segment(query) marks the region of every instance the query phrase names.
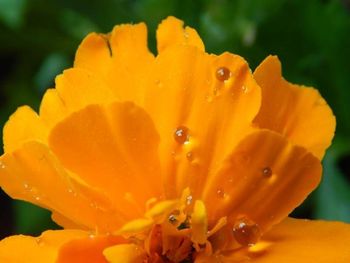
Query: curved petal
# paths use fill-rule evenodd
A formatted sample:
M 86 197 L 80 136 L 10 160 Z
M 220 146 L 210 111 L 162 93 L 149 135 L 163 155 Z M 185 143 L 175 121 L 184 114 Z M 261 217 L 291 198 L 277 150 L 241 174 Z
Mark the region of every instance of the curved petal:
M 60 96 L 60 95 L 57 90 L 58 89 L 47 89 L 43 97 L 40 105 L 39 114 L 41 120 L 50 128 L 54 126 L 57 122 L 69 113 L 69 109 L 66 106 L 64 101 Z
M 103 254 L 104 249 L 109 247 L 118 244 L 126 243 L 127 242 L 124 238 L 117 236 L 108 235 L 100 236 L 91 236 L 90 236 L 72 240 L 66 243 L 60 248 L 58 256 L 56 263 L 84 263 L 88 262 L 99 263 L 109 263 L 106 259 Z
M 250 258 L 249 262 L 258 263 L 281 263 L 279 262 L 292 263 L 296 262 L 305 263 L 327 263 L 331 262 L 344 263 L 350 262 L 350 252 L 349 248 L 350 240 L 350 225 L 338 222 L 313 221 L 288 218 L 281 223 L 273 227 L 262 239 L 258 244 L 249 249 L 248 257 Z M 225 262 L 232 262 L 228 260 Z
M 49 209 L 55 213 L 62 214 L 77 225 L 102 232 L 112 231 L 118 229 L 125 221 L 116 211 L 112 210 L 110 201 L 103 195 L 92 188 L 85 185 L 72 175 L 67 173 L 55 157 L 46 146 L 38 142 L 32 141 L 24 144 L 18 149 L 1 157 L 0 176 L 0 184 L 4 191 L 12 197 L 18 199 L 25 200 Z
M 64 118 L 69 113 L 74 112 L 83 108 L 90 104 L 94 104 L 103 103 L 107 104 L 117 100 L 117 99 L 109 86 L 100 79 L 86 70 L 78 68 L 72 68 L 67 70 L 66 70 L 60 75 L 55 80 L 56 87 L 55 91 L 47 91 L 44 97 L 40 110 L 40 117 L 47 121 L 48 125 L 51 127 Z
M 162 193 L 162 185 L 160 179 L 157 149 L 159 137 L 155 130 L 152 122 L 145 111 L 129 102 L 123 103 L 114 103 L 108 106 L 91 105 L 71 115 L 55 126 L 49 136 L 49 145 L 62 164 L 89 184 L 103 190 L 114 203 L 115 208 L 130 219 L 142 216 L 145 211 L 145 205 L 148 199 L 154 197 L 159 198 Z
M 103 253 L 108 261 L 108 262 L 113 263 L 141 263 L 146 262 L 146 252 L 143 250 L 138 246 L 134 244 L 122 244 L 120 245 L 116 245 L 105 249 Z
M 176 46 L 169 48 L 158 56 L 152 68 L 148 81 L 145 85 L 149 86 L 145 101 L 145 107 L 151 116 L 161 137 L 160 155 L 166 191 L 170 198 L 177 198 L 186 187 L 190 187 L 195 199 L 199 196 L 209 177 L 213 176 L 217 164 L 221 162 L 234 147 L 251 129 L 251 124 L 260 107 L 260 88 L 255 82 L 246 62 L 241 57 L 227 53 L 220 56 L 209 55 L 191 46 Z M 228 72 L 226 81 L 221 78 L 222 67 Z
M 211 220 L 216 220 L 223 216 L 229 215 L 229 222 L 233 223 L 240 218 L 246 218 L 256 223 L 259 227 L 261 232 L 265 232 L 270 227 L 279 222 L 284 218 L 307 197 L 308 194 L 318 185 L 322 171 L 322 167 L 319 160 L 305 149 L 299 146 L 295 146 L 280 135 L 274 132 L 267 130 L 262 130 L 253 133 L 242 140 L 232 153 L 224 163 L 222 168 L 213 180 L 208 182 L 208 186 L 205 190 L 204 198 Z
M 269 56 L 261 63 L 254 73 L 254 76 L 257 82 L 261 87 L 262 91 L 262 103 L 260 111 L 255 120 L 259 127 L 274 130 L 289 138 L 293 142 L 306 148 L 321 160 L 326 150 L 329 146 L 334 135 L 335 127 L 335 118 L 330 108 L 316 89 L 306 87 L 292 84 L 283 79 L 281 72 L 281 65 L 277 57 L 273 56 Z
M 4 239 L 0 242 L 0 262 L 30 263 L 55 263 L 60 247 L 71 240 L 88 236 L 88 233 L 83 231 L 77 230 L 58 230 L 54 231 L 49 231 L 43 232 L 40 237 L 23 236 L 23 235 L 12 236 Z
M 194 46 L 198 48 L 204 52 L 205 47 L 200 37 L 196 31 L 192 28 L 188 26 L 184 28 L 184 22 L 172 16 L 170 16 L 163 20 L 159 25 L 157 31 L 157 45 L 158 53 L 162 53 L 166 49 L 175 45 L 189 45 Z
M 22 106 L 17 109 L 15 113 L 13 113 L 7 122 L 4 127 L 3 134 L 4 152 L 10 152 L 18 148 L 26 141 L 35 139 L 43 142 L 47 141 L 48 130 L 44 123 L 40 119 L 38 115 L 30 107 L 26 106 Z
M 83 68 L 89 71 L 97 77 L 102 79 L 114 91 L 115 96 L 123 100 L 131 100 L 139 104 L 143 97 L 146 88 L 143 84 L 143 80 L 148 74 L 149 65 L 153 62 L 154 57 L 147 48 L 147 29 L 144 23 L 133 25 L 127 25 L 116 26 L 110 34 L 106 35 L 98 34 L 94 33 L 89 35 L 83 40 L 76 54 L 74 68 Z

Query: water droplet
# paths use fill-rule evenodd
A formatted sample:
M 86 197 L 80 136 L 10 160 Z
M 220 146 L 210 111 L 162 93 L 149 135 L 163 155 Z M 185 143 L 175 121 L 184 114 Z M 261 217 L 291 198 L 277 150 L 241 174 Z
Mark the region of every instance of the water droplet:
M 262 169 L 262 174 L 267 177 L 270 177 L 272 175 L 272 171 L 270 167 L 266 167 Z
M 159 80 L 156 80 L 155 83 L 159 88 L 162 88 L 163 87 L 163 83 Z
M 188 152 L 186 155 L 187 160 L 191 162 L 192 160 L 193 162 L 194 157 L 193 152 Z
M 3 169 L 5 168 L 5 163 L 4 165 L 1 161 L 0 164 L 0 168 Z
M 243 93 L 247 93 L 248 92 L 248 88 L 247 87 L 243 85 L 242 88 Z
M 225 191 L 223 189 L 219 188 L 216 193 L 218 198 L 224 198 L 226 195 Z
M 186 200 L 186 204 L 189 205 L 191 204 L 193 199 L 192 195 L 188 195 L 190 196 L 187 196 Z
M 179 126 L 176 130 L 174 134 L 174 137 L 177 143 L 178 142 L 180 144 L 184 144 L 188 142 L 189 138 L 189 129 L 187 127 L 183 126 Z
M 236 241 L 240 244 L 244 246 L 251 246 L 257 243 L 261 236 L 261 233 L 258 225 L 253 221 L 245 217 L 238 219 L 235 223 L 233 229 L 233 234 Z
M 224 67 L 219 67 L 216 72 L 216 78 L 220 81 L 224 81 L 228 80 L 231 76 L 231 72 L 228 68 Z
M 45 245 L 44 244 L 43 241 L 41 237 L 36 237 L 38 238 L 35 238 L 36 243 L 41 246 Z
M 213 101 L 213 97 L 209 95 L 208 95 L 205 97 L 207 102 L 210 103 Z
M 97 206 L 96 202 L 92 202 L 90 203 L 90 207 L 91 207 L 95 209 L 97 209 L 98 206 Z
M 189 37 L 189 32 L 188 34 L 187 30 L 184 30 L 184 35 L 185 39 L 188 39 Z
M 23 187 L 28 190 L 30 188 L 28 184 L 26 182 L 25 184 L 24 182 Z
M 175 215 L 171 214 L 168 218 L 168 221 L 172 224 L 176 224 L 177 223 L 177 219 Z
M 35 199 L 36 201 L 40 201 L 42 199 L 38 196 L 36 196 Z
M 69 194 L 72 194 L 75 198 L 77 195 L 77 194 L 73 189 L 69 188 L 68 191 Z

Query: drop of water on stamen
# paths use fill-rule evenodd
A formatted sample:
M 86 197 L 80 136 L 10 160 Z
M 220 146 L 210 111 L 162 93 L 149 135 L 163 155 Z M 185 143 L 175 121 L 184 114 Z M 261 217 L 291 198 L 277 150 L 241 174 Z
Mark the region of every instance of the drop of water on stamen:
M 239 218 L 235 223 L 233 229 L 233 234 L 236 241 L 243 246 L 251 246 L 257 243 L 261 236 L 261 234 L 259 226 L 253 221 L 245 217 L 241 218 Z
M 189 205 L 192 203 L 193 198 L 190 194 L 186 199 L 186 204 Z
M 168 218 L 168 221 L 172 224 L 176 224 L 177 223 L 177 219 L 175 215 L 171 214 Z
M 267 177 L 270 177 L 272 174 L 272 169 L 270 167 L 266 167 L 262 169 L 262 174 Z
M 189 129 L 187 127 L 183 126 L 179 126 L 176 130 L 174 134 L 174 138 L 176 142 L 180 144 L 184 144 L 188 142 L 189 140 Z
M 216 72 L 216 77 L 218 80 L 223 82 L 224 81 L 228 80 L 231 76 L 231 72 L 228 68 L 224 67 L 219 67 Z

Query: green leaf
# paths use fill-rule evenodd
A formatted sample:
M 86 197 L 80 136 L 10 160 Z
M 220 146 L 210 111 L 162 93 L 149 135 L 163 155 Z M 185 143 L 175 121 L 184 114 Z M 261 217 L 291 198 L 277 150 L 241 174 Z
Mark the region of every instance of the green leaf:
M 0 19 L 9 27 L 13 29 L 17 29 L 18 28 L 22 25 L 24 19 L 24 13 L 27 2 L 27 0 L 0 0 Z
M 51 217 L 51 213 L 45 209 L 41 208 L 29 203 L 21 201 L 14 201 L 14 209 L 15 213 L 16 227 L 15 232 L 17 233 L 34 235 L 38 235 L 42 232 L 48 229 L 56 229 L 59 227 L 54 223 L 52 222 Z
M 338 148 L 336 143 L 328 151 L 328 152 L 323 162 L 324 168 L 324 175 L 321 183 L 315 194 L 315 217 L 330 220 L 334 220 L 341 221 L 350 222 L 350 185 L 349 183 L 342 174 L 340 170 L 338 169 L 337 164 Z
M 70 64 L 69 59 L 66 55 L 59 53 L 53 53 L 49 55 L 48 55 L 40 67 L 35 77 L 35 82 L 37 86 L 40 91 L 44 91 L 46 88 L 53 87 L 55 76 L 61 73 L 64 69 L 69 67 Z

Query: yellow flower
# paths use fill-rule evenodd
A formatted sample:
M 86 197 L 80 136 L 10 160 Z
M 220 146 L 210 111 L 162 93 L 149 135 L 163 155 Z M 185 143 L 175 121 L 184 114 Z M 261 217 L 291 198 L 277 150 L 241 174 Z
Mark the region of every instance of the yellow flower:
M 245 60 L 237 55 L 225 53 L 218 56 L 205 53 L 203 44 L 195 29 L 184 27 L 182 21 L 170 16 L 160 24 L 157 33 L 158 55 L 154 56 L 147 48 L 147 33 L 145 24 L 116 26 L 109 35 L 92 33 L 85 38 L 77 51 L 74 66 L 56 78 L 56 87 L 45 92 L 38 115 L 27 106 L 21 107 L 12 115 L 4 128 L 4 154 L 0 160 L 0 186 L 13 198 L 29 201 L 52 211 L 52 217 L 64 230 L 46 231 L 39 237 L 13 236 L 0 241 L 0 262 L 94 262 L 131 263 L 154 262 L 350 262 L 350 226 L 339 222 L 308 221 L 286 218 L 319 183 L 322 171 L 321 160 L 334 135 L 335 119 L 329 107 L 316 90 L 288 83 L 281 77 L 281 66 L 277 57 L 268 56 L 252 74 Z

